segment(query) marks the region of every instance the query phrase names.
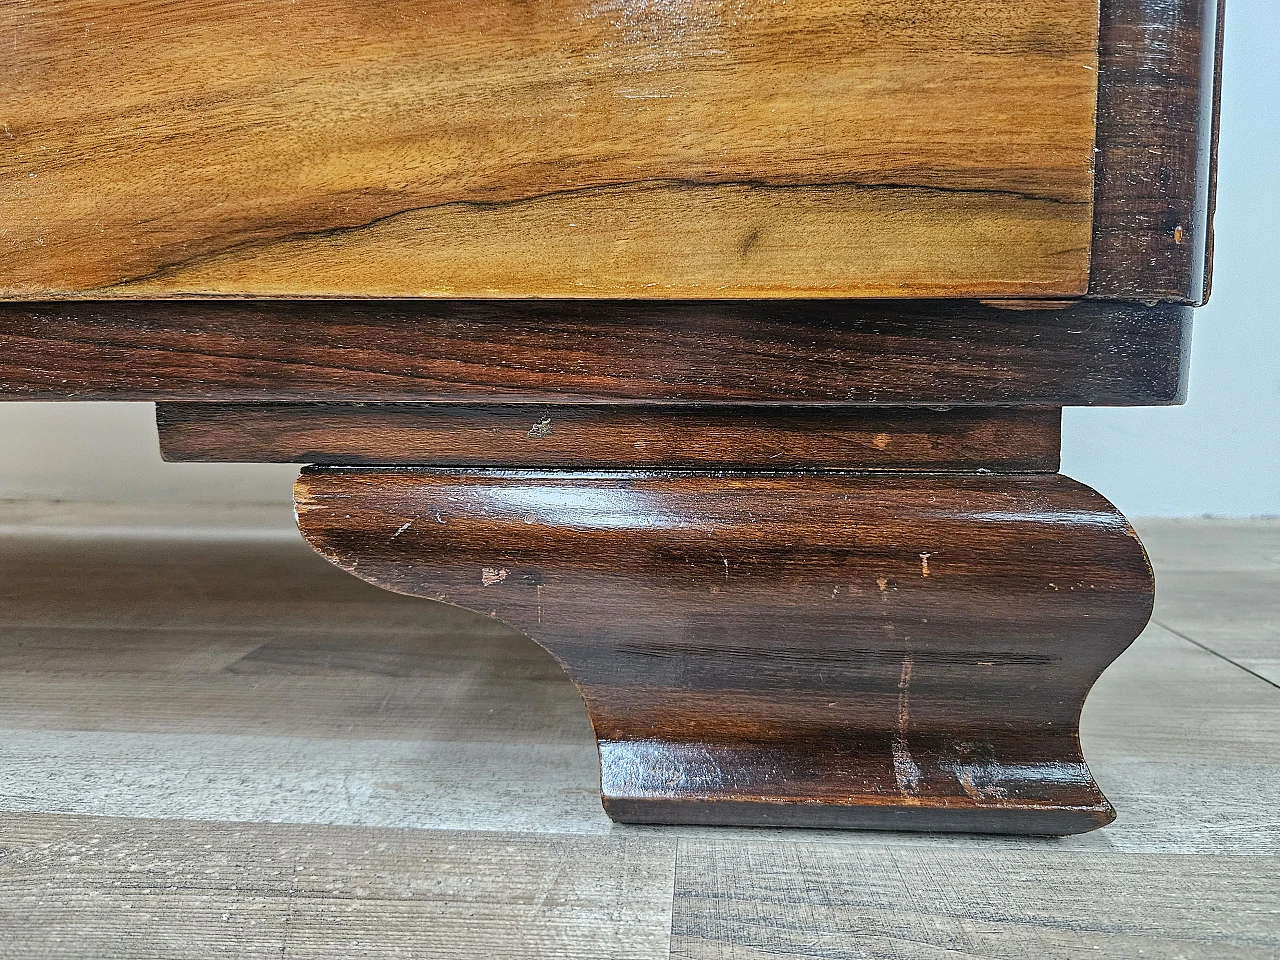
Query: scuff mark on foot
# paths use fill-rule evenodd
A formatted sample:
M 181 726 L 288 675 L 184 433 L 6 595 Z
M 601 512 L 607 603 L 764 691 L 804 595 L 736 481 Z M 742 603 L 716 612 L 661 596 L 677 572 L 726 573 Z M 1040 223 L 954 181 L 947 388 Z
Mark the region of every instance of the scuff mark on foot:
M 496 568 L 484 567 L 481 572 L 481 582 L 483 586 L 488 586 L 500 583 L 508 577 L 509 571 L 504 568 Z
M 914 666 L 913 654 L 907 653 L 903 659 L 898 687 L 899 691 L 897 713 L 896 734 L 893 740 L 891 749 L 896 782 L 900 793 L 912 797 L 918 796 L 921 777 L 921 772 L 910 752 L 907 741 L 910 718 L 909 707 L 910 684 Z
M 961 788 L 970 799 L 981 803 L 1000 802 L 1007 799 L 1008 791 L 997 782 L 998 770 L 994 765 L 988 765 L 991 769 L 986 769 L 982 766 L 972 766 L 956 765 L 953 771 Z
M 894 738 L 892 745 L 892 754 L 895 778 L 899 792 L 908 797 L 913 798 L 918 797 L 921 772 L 910 753 L 905 741 L 900 738 Z

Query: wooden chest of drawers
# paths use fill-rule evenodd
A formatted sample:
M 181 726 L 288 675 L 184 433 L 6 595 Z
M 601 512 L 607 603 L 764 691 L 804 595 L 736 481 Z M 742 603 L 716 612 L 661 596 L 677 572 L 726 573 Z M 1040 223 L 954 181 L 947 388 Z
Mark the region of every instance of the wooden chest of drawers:
M 7 9 L 0 167 L 0 393 L 11 398 L 156 400 L 162 450 L 168 459 L 311 462 L 296 485 L 299 527 L 323 556 L 381 587 L 460 604 L 504 620 L 552 650 L 581 691 L 600 743 L 604 806 L 618 820 L 1067 833 L 1099 827 L 1114 816 L 1080 756 L 1077 719 L 1090 685 L 1148 620 L 1153 576 L 1132 529 L 1103 497 L 1057 473 L 1061 407 L 1179 403 L 1193 308 L 1208 297 L 1221 10 L 1214 0 L 686 0 L 563 0 L 354 4 L 338 0 L 54 0 Z

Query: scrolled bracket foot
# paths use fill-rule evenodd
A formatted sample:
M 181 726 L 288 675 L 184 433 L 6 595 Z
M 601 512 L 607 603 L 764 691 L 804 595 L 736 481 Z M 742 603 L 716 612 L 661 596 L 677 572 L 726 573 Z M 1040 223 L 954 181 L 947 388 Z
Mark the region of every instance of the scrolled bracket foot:
M 397 592 L 448 601 L 501 619 L 545 646 L 562 664 L 583 695 L 600 746 L 603 803 L 618 821 L 1068 834 L 1095 829 L 1115 817 L 1081 757 L 1079 715 L 1090 686 L 1147 624 L 1154 594 L 1151 570 L 1136 535 L 1115 508 L 1091 489 L 1060 475 L 593 473 L 308 468 L 296 484 L 301 532 L 323 556 L 367 581 Z

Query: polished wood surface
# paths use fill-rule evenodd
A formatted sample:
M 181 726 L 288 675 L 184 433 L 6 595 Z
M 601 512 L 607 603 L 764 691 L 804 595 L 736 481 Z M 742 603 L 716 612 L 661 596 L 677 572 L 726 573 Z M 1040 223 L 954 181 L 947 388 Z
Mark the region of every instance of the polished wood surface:
M 1057 471 L 1059 461 L 1061 410 L 1054 408 L 976 408 L 654 407 L 586 404 L 538 405 L 440 404 L 272 404 L 160 403 L 156 410 L 161 452 L 168 461 L 321 463 L 327 465 L 394 465 L 514 467 L 768 469 Z
M 1162 583 L 1156 617 L 1191 640 L 1152 626 L 1104 675 L 1086 701 L 1081 733 L 1090 768 L 1121 814 L 1110 827 L 1065 842 L 879 832 L 617 827 L 600 810 L 597 747 L 576 692 L 549 655 L 490 618 L 374 588 L 325 563 L 289 532 L 287 510 L 258 508 L 254 523 L 235 525 L 245 508 L 9 502 L 0 505 L 0 580 L 6 587 L 0 611 L 0 920 L 6 960 L 207 960 L 215 956 L 389 957 L 608 960 L 845 959 L 850 943 L 874 960 L 938 960 L 943 957 L 1055 960 L 1273 960 L 1280 941 L 1275 893 L 1280 851 L 1273 786 L 1280 778 L 1280 691 L 1233 664 L 1224 624 L 1261 644 L 1280 627 L 1280 524 L 1139 523 Z M 220 539 L 191 539 L 193 523 L 221 529 Z M 1226 570 L 1238 579 L 1230 595 L 1215 589 Z M 1197 623 L 1176 616 L 1196 606 Z
M 1106 0 L 1101 7 L 1100 66 L 1095 201 L 1090 296 L 1142 300 L 1155 299 L 1200 304 L 1208 299 L 1211 278 L 1213 210 L 1215 200 L 1216 146 L 1225 0 Z
M 1059 296 L 1085 293 L 1088 275 L 1098 54 L 1099 0 L 1022 0 L 1013 16 L 1004 0 L 885 3 L 878 0 L 649 4 L 552 0 L 494 3 L 194 0 L 50 0 L 7 5 L 0 97 L 6 104 L 0 163 L 6 206 L 0 245 L 0 295 L 16 298 L 206 295 L 711 297 L 876 296 Z
M 1137 635 L 1151 614 L 1151 569 L 1133 531 L 1102 496 L 1062 476 L 668 474 L 328 469 L 310 468 L 296 485 L 298 526 L 320 554 L 363 579 L 398 592 L 450 601 L 505 621 L 540 642 L 561 662 L 582 693 L 600 746 L 604 803 L 611 816 L 623 821 L 768 824 L 1073 834 L 1105 824 L 1115 816 L 1081 758 L 1077 728 L 1084 697 L 1101 672 Z
M 539 639 L 579 685 L 599 743 L 605 808 L 620 821 L 1078 833 L 1115 815 L 1081 757 L 1077 720 L 1090 685 L 1147 621 L 1153 588 L 1142 546 L 1110 503 L 1054 471 L 1061 405 L 1178 403 L 1185 391 L 1190 306 L 1207 296 L 1212 227 L 1214 108 L 1222 13 L 1210 0 L 1069 0 L 896 2 L 829 0 L 674 7 L 565 1 L 466 7 L 222 0 L 60 0 L 12 6 L 0 91 L 13 114 L 0 139 L 0 395 L 13 398 L 157 400 L 164 448 L 175 459 L 316 460 L 297 484 L 299 527 L 321 554 L 380 587 L 470 606 Z
M 1192 310 L 1185 306 L 1084 302 L 1053 309 L 1005 309 L 964 301 L 898 301 L 694 303 L 560 301 L 509 303 L 407 302 L 139 303 L 0 304 L 0 396 L 22 399 L 205 401 L 412 401 L 714 403 L 1129 405 L 1179 403 L 1184 394 Z

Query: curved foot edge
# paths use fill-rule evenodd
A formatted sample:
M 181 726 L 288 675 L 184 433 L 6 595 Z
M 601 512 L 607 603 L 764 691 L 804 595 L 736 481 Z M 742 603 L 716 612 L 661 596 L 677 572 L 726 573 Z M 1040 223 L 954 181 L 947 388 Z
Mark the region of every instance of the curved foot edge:
M 297 488 L 299 528 L 320 553 L 364 580 L 397 592 L 447 601 L 485 613 L 537 640 L 560 661 L 584 698 L 600 746 L 604 808 L 619 822 L 785 826 L 1061 835 L 1092 831 L 1115 818 L 1079 754 L 1078 717 L 1090 686 L 1147 624 L 1153 600 L 1152 571 L 1132 529 L 1102 496 L 1061 476 L 774 475 L 523 473 L 399 470 L 308 470 Z
M 1103 799 L 1098 805 L 1082 807 L 1028 806 L 945 806 L 905 805 L 896 800 L 880 804 L 843 804 L 811 802 L 609 797 L 601 797 L 605 811 L 614 822 L 640 824 L 768 827 L 783 828 L 841 829 L 1046 836 L 1064 836 L 1090 832 L 1113 822 L 1116 815 L 1112 805 Z

